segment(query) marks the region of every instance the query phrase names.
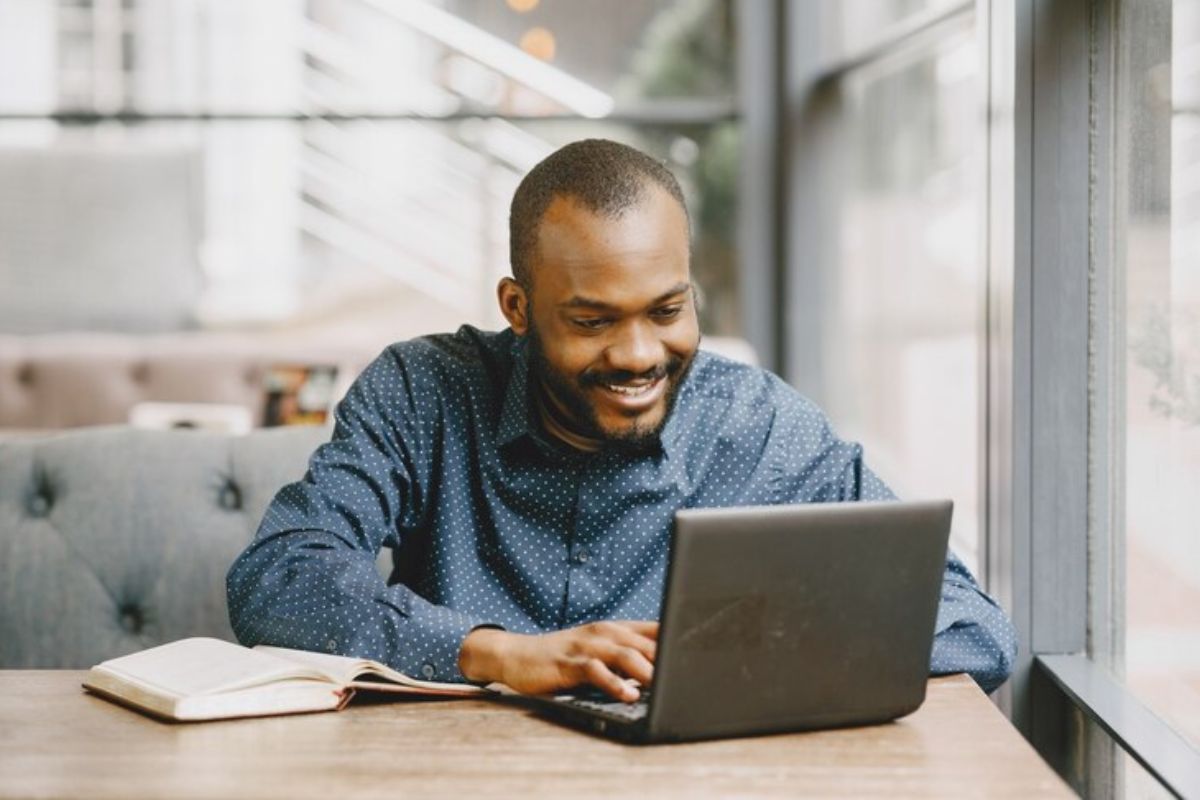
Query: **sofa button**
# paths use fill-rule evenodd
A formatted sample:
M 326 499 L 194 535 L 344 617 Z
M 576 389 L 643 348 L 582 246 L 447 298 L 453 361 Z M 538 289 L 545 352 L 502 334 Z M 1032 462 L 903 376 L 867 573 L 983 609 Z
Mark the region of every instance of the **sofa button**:
M 122 629 L 131 634 L 137 634 L 141 632 L 144 626 L 144 619 L 141 609 L 131 603 L 123 606 L 119 609 L 119 623 Z
M 28 386 L 32 384 L 34 377 L 34 369 L 32 365 L 26 363 L 19 366 L 16 371 L 17 382 L 23 386 Z
M 46 493 L 39 492 L 30 497 L 28 503 L 28 511 L 30 515 L 37 518 L 41 518 L 48 515 L 52 505 L 51 499 Z
M 149 368 L 147 364 L 139 362 L 133 365 L 130 370 L 130 376 L 133 381 L 137 383 L 143 383 L 147 382 L 149 375 Z
M 220 506 L 225 510 L 232 511 L 239 510 L 242 506 L 242 500 L 240 491 L 236 484 L 229 480 L 220 490 L 218 500 Z

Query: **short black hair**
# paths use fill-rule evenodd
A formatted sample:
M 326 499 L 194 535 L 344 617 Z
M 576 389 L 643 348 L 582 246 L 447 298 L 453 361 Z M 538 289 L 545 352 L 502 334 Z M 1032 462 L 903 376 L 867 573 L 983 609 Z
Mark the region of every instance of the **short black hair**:
M 633 147 L 605 139 L 586 139 L 563 146 L 539 163 L 523 178 L 514 195 L 510 210 L 510 263 L 514 278 L 524 288 L 529 289 L 540 223 L 548 207 L 556 197 L 571 196 L 596 214 L 615 219 L 642 200 L 649 185 L 658 185 L 678 201 L 686 216 L 687 209 L 682 190 L 674 175 L 660 162 Z

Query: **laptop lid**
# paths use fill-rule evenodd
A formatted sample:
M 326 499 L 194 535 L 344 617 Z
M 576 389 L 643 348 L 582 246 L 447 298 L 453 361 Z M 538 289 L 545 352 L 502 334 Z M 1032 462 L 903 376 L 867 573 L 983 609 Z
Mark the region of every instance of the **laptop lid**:
M 764 507 L 684 510 L 677 512 L 646 736 L 652 740 L 701 738 L 881 722 L 913 712 L 924 698 L 952 512 L 951 501 L 840 503 Z

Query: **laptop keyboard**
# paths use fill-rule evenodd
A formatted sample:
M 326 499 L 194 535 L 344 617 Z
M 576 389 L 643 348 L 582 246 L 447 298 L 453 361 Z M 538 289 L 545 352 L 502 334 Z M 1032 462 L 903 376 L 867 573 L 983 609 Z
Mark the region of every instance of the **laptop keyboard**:
M 633 703 L 627 703 L 613 700 L 610 696 L 600 692 L 582 692 L 574 694 L 564 694 L 555 696 L 555 700 L 565 705 L 583 709 L 625 722 L 636 722 L 645 718 L 648 712 L 649 700 L 649 692 L 644 690 L 638 700 Z

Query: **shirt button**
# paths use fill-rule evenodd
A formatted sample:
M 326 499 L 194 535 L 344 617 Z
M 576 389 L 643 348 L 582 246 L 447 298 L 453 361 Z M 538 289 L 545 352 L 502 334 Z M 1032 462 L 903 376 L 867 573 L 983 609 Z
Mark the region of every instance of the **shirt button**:
M 330 638 L 325 644 L 326 650 L 331 653 L 336 651 L 338 646 L 337 640 Z
M 434 665 L 430 663 L 427 663 L 422 666 L 421 671 L 422 676 L 426 679 L 432 679 L 436 675 L 436 671 Z
M 591 554 L 586 546 L 579 546 L 574 549 L 571 558 L 572 563 L 579 565 L 585 564 L 589 559 Z

